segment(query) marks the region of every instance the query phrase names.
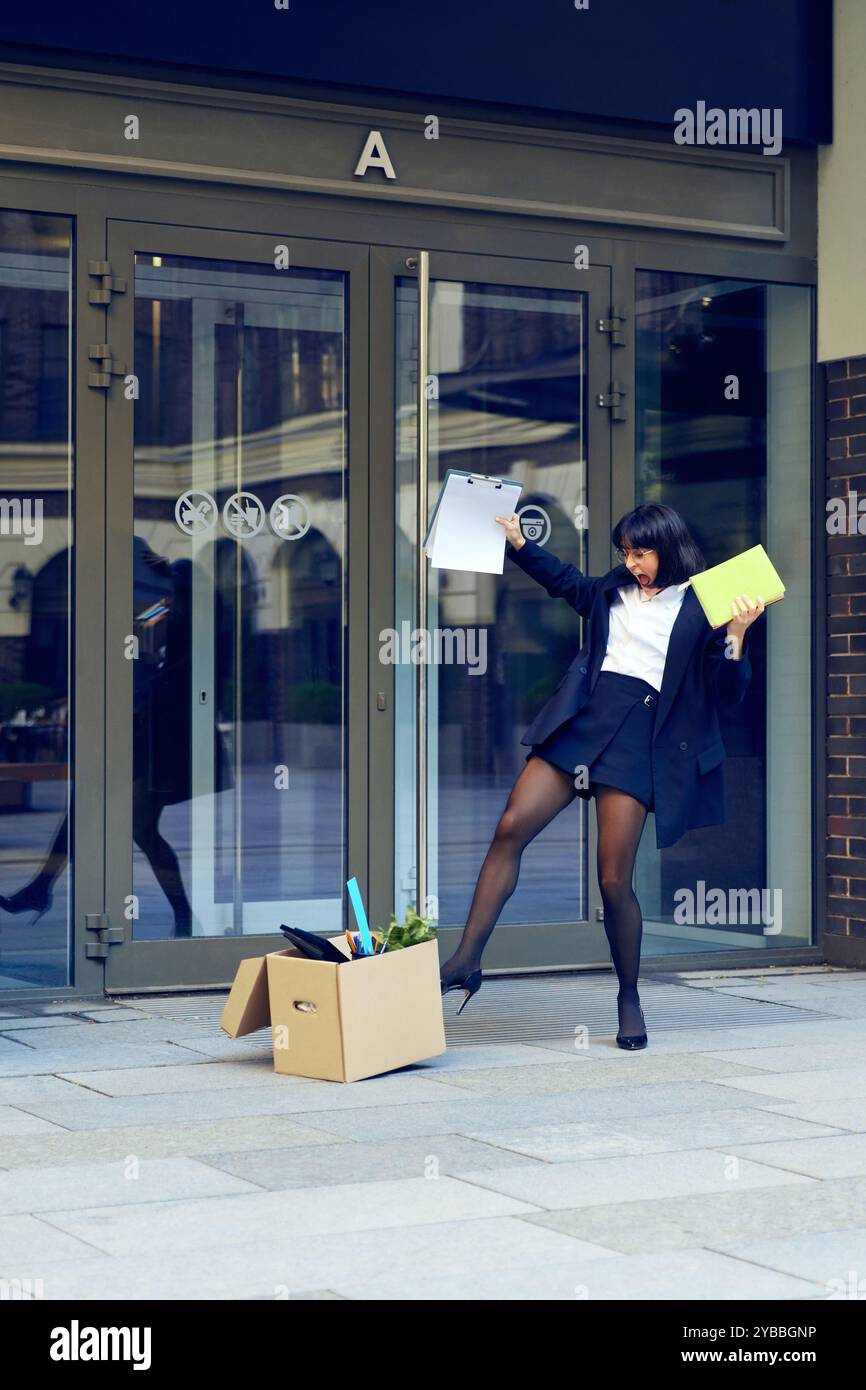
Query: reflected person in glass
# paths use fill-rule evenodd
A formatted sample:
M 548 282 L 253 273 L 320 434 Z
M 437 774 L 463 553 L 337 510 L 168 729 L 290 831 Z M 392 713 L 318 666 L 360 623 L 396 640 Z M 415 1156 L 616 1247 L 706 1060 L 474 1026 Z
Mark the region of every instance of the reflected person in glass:
M 158 826 L 164 807 L 190 800 L 193 795 L 191 762 L 192 642 L 191 597 L 194 565 L 184 558 L 171 563 L 154 552 L 140 536 L 133 537 L 134 631 L 137 643 L 133 665 L 132 738 L 133 747 L 132 840 L 143 853 L 172 911 L 172 934 L 179 937 L 192 935 L 193 914 L 176 852 Z M 30 882 L 8 897 L 0 895 L 0 909 L 10 914 L 33 912 L 32 925 L 52 906 L 54 886 L 68 859 L 68 816 L 64 816 L 40 870 Z M 231 784 L 231 774 L 215 714 L 213 721 L 214 757 L 213 791 L 221 791 Z M 221 611 L 219 595 L 214 596 L 215 625 L 219 623 Z

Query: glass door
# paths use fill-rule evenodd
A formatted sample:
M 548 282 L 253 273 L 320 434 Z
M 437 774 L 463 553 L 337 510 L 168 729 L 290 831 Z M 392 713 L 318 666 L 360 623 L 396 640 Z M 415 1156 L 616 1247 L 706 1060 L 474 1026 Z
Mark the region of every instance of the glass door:
M 374 375 L 374 455 L 394 460 L 374 473 L 375 515 L 393 520 L 391 553 L 380 558 L 384 582 L 373 587 L 381 642 L 370 658 L 385 704 L 390 690 L 392 718 L 374 727 L 378 762 L 391 768 L 394 788 L 392 881 L 385 855 L 377 862 L 380 893 L 396 902 L 398 915 L 411 903 L 438 921 L 441 949 L 447 955 L 466 919 L 478 871 L 526 752 L 518 740 L 579 649 L 582 623 L 566 604 L 554 600 L 507 559 L 502 577 L 419 565 L 419 542 L 448 468 L 524 483 L 519 506 L 524 533 L 590 574 L 610 569 L 610 479 L 612 339 L 609 270 L 501 258 L 406 250 L 373 254 L 374 337 L 382 349 L 379 381 Z M 596 909 L 594 812 L 579 798 L 525 850 L 518 888 L 504 909 L 484 959 L 494 968 L 606 962 L 609 953 Z M 393 382 L 383 379 L 393 361 Z
M 108 259 L 128 287 L 110 308 L 108 612 L 109 747 L 107 908 L 111 927 L 123 927 L 123 941 L 109 950 L 107 985 L 117 988 L 223 983 L 258 936 L 273 949 L 282 922 L 329 934 L 342 930 L 345 880 L 355 874 L 366 891 L 366 721 L 355 712 L 365 686 L 366 546 L 348 540 L 366 535 L 366 355 L 349 350 L 350 323 L 365 329 L 368 248 L 146 224 L 110 223 Z
M 71 815 L 73 650 L 72 646 L 74 457 L 71 409 L 74 253 L 72 220 L 64 215 L 4 208 L 0 212 L 0 566 L 0 1000 L 4 991 L 65 988 L 73 981 L 73 896 Z

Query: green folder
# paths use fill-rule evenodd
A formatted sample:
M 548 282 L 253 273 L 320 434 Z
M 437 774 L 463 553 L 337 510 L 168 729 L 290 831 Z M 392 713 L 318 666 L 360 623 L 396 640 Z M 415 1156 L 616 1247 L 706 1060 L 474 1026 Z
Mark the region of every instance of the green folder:
M 761 595 L 766 606 L 785 597 L 785 587 L 762 545 L 758 545 L 691 577 L 691 585 L 711 626 L 718 629 L 732 620 L 732 600 L 740 594 L 747 594 L 755 603 Z

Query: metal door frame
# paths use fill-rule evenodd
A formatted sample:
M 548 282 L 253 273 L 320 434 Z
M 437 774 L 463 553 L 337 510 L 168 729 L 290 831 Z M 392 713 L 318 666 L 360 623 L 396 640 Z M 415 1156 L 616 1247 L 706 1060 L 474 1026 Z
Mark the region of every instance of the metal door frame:
M 395 612 L 394 533 L 395 524 L 394 371 L 395 335 L 394 314 L 397 279 L 418 273 L 407 261 L 417 262 L 422 247 L 375 247 L 371 250 L 371 340 L 377 347 L 371 370 L 371 455 L 375 462 L 371 477 L 371 515 L 376 517 L 386 544 L 371 551 L 371 646 L 370 650 L 371 708 L 375 708 L 378 694 L 384 695 L 385 710 L 373 715 L 370 750 L 376 776 L 371 777 L 371 815 L 380 832 L 371 839 L 370 880 L 372 902 L 389 913 L 393 907 L 395 766 L 394 761 L 394 668 L 379 663 L 373 633 L 392 626 Z M 614 434 L 628 425 L 611 422 L 611 411 L 597 404 L 597 395 L 609 393 L 612 375 L 619 376 L 611 335 L 598 329 L 597 320 L 610 318 L 611 267 L 594 263 L 584 272 L 569 264 L 484 254 L 430 250 L 429 279 L 463 280 L 505 285 L 567 289 L 587 295 L 588 372 L 587 391 L 587 494 L 590 518 L 588 572 L 602 574 L 610 569 L 611 451 Z M 509 970 L 609 965 L 609 952 L 597 911 L 601 904 L 595 876 L 595 813 L 589 812 L 587 844 L 588 919 L 581 922 L 505 925 L 493 933 L 484 960 L 489 969 Z M 443 958 L 453 950 L 461 933 L 457 927 L 438 930 Z
M 106 964 L 106 989 L 112 992 L 217 987 L 230 983 L 240 959 L 278 947 L 282 937 L 249 935 L 202 937 L 153 941 L 135 939 L 124 909 L 132 888 L 131 723 L 132 663 L 123 656 L 124 641 L 132 629 L 133 403 L 124 399 L 122 375 L 115 375 L 107 392 L 105 577 L 106 585 L 106 839 L 105 910 L 111 943 Z M 348 494 L 347 537 L 357 541 L 347 547 L 350 618 L 345 636 L 345 675 L 350 714 L 347 724 L 348 824 L 347 862 L 365 894 L 367 853 L 367 719 L 359 717 L 367 687 L 366 644 L 368 594 L 366 545 L 368 481 L 367 363 L 362 341 L 368 310 L 368 246 L 286 237 L 277 239 L 289 248 L 290 265 L 343 271 L 346 275 L 347 332 Z M 126 293 L 111 298 L 106 339 L 114 362 L 134 372 L 134 251 L 274 265 L 274 236 L 109 218 L 106 230 L 106 255 L 112 274 L 126 281 Z

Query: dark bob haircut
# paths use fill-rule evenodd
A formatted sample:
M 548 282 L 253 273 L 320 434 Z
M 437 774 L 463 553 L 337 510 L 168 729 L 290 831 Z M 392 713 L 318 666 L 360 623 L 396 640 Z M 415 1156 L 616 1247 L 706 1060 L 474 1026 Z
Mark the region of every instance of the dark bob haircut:
M 618 551 L 625 545 L 632 549 L 656 550 L 659 557 L 658 573 L 654 585 L 660 588 L 684 582 L 694 574 L 706 568 L 705 560 L 681 515 L 671 507 L 658 503 L 651 503 L 635 508 L 620 519 L 612 531 L 612 543 Z

